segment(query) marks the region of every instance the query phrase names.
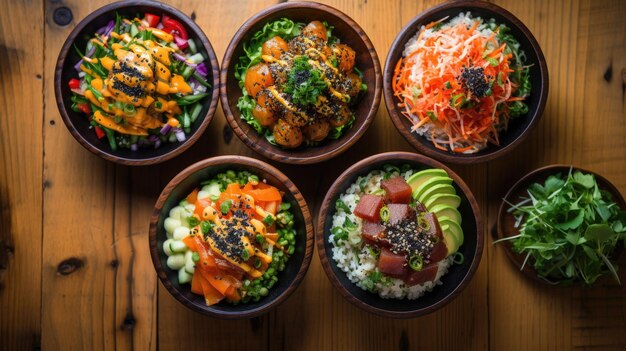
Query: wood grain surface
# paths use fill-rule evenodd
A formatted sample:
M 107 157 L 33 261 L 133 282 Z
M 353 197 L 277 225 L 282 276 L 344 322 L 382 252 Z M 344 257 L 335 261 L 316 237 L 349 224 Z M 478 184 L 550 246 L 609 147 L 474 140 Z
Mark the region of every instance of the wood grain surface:
M 234 154 L 259 157 L 241 143 L 227 126 L 220 107 L 203 137 L 182 155 L 161 165 L 133 168 L 111 164 L 81 148 L 63 125 L 55 103 L 53 84 L 54 65 L 62 44 L 74 24 L 107 1 L 51 0 L 0 1 L 0 148 L 0 350 L 146 350 L 256 349 L 265 350 L 415 350 L 626 350 L 626 289 L 607 279 L 594 288 L 556 288 L 537 284 L 514 270 L 501 247 L 493 247 L 491 233 L 501 198 L 515 181 L 528 171 L 552 163 L 570 163 L 600 173 L 626 195 L 626 20 L 626 1 L 616 0 L 493 0 L 521 19 L 536 37 L 544 52 L 550 74 L 550 94 L 543 119 L 530 136 L 515 150 L 502 159 L 479 165 L 448 165 L 463 178 L 477 197 L 488 232 L 482 261 L 472 281 L 459 297 L 440 311 L 419 319 L 395 320 L 370 315 L 349 303 L 331 286 L 315 253 L 311 266 L 299 289 L 275 311 L 251 320 L 223 321 L 196 314 L 179 303 L 157 282 L 147 246 L 150 215 L 159 192 L 172 177 L 191 163 L 213 155 Z M 318 165 L 300 166 L 274 164 L 297 184 L 315 215 L 331 182 L 351 164 L 367 156 L 384 151 L 413 151 L 394 128 L 383 105 L 370 128 L 360 141 L 338 158 Z M 413 16 L 441 1 L 329 0 L 324 2 L 351 16 L 367 33 L 383 63 L 395 35 Z M 220 62 L 231 37 L 248 17 L 277 1 L 260 0 L 173 0 L 170 4 L 193 17 L 212 43 Z M 66 6 L 74 17 L 69 25 L 59 26 L 53 19 L 55 11 Z M 620 277 L 626 282 L 626 259 L 622 255 Z

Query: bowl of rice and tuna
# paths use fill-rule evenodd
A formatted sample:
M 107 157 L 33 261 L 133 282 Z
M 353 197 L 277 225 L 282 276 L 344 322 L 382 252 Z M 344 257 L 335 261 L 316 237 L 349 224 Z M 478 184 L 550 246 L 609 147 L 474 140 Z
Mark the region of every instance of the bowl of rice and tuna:
M 469 282 L 479 263 L 483 245 L 483 236 L 480 212 L 476 200 L 461 178 L 443 164 L 424 156 L 403 152 L 392 152 L 371 156 L 350 167 L 333 184 L 322 203 L 316 230 L 318 250 L 322 264 L 330 280 L 346 299 L 367 311 L 389 317 L 406 318 L 419 316 L 432 312 L 450 302 Z

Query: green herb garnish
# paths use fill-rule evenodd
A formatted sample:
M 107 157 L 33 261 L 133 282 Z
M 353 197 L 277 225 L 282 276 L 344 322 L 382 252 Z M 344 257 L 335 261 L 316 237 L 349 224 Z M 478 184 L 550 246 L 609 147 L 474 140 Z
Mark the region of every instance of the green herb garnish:
M 274 222 L 275 221 L 273 216 L 272 215 L 268 215 L 263 219 L 263 223 L 267 225 L 267 226 L 271 226 Z
M 284 91 L 291 96 L 293 102 L 298 105 L 305 106 L 316 104 L 318 96 L 327 88 L 327 84 L 322 77 L 322 73 L 320 70 L 316 69 L 308 62 L 309 60 L 308 56 L 299 56 L 294 59 L 294 67 L 289 71 L 286 85 L 285 86 Z
M 618 282 L 617 266 L 609 259 L 620 240 L 626 243 L 626 213 L 613 202 L 609 193 L 599 189 L 598 185 L 593 175 L 576 171 L 563 177 L 559 174 L 548 177 L 543 184 L 532 183 L 527 190 L 529 197 L 517 204 L 511 204 L 511 210 L 521 225 L 518 234 L 500 240 L 510 240 L 514 251 L 526 255 L 522 268 L 527 264 L 533 265 L 539 277 L 554 283 L 567 283 L 582 282 L 588 285 L 592 284 L 603 275 L 611 273 Z
M 228 213 L 230 210 L 232 204 L 232 200 L 226 200 L 220 204 L 220 210 L 224 215 Z

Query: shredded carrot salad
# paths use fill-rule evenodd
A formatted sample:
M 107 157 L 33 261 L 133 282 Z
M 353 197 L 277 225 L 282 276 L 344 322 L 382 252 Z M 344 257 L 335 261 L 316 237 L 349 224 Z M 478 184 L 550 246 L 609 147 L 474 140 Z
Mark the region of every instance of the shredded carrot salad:
M 526 96 L 517 94 L 519 83 L 513 80 L 516 70 L 527 69 L 517 63 L 519 46 L 512 48 L 507 41 L 500 41 L 498 33 L 503 26 L 497 26 L 493 30 L 480 19 L 463 14 L 442 25 L 447 18 L 423 26 L 417 35 L 405 47 L 404 56 L 396 64 L 392 83 L 394 94 L 402 102 L 398 105 L 403 108 L 403 113 L 414 126 L 410 130 L 431 140 L 436 148 L 457 153 L 475 153 L 490 144 L 499 145 L 499 131 L 507 129 L 510 116 L 510 103 L 524 100 Z

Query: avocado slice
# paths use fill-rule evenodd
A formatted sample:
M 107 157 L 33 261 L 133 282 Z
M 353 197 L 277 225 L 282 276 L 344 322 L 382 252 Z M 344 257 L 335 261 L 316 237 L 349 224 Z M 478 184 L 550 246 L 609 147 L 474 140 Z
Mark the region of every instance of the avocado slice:
M 446 171 L 442 169 L 434 168 L 432 169 L 426 169 L 418 172 L 410 176 L 407 180 L 407 182 L 411 187 L 413 191 L 420 186 L 429 179 L 433 177 L 447 177 L 448 175 Z
M 434 213 L 439 218 L 443 217 L 447 217 L 459 224 L 463 223 L 462 222 L 462 217 L 460 213 L 459 213 L 457 209 L 447 204 L 438 204 L 430 209 L 430 212 Z
M 413 190 L 412 195 L 413 199 L 417 199 L 421 198 L 422 194 L 432 187 L 439 184 L 451 184 L 453 180 L 447 176 L 435 176 L 428 179 L 424 182 L 418 187 Z
M 454 221 L 447 217 L 444 216 L 438 219 L 441 227 L 442 227 L 442 231 L 445 236 L 445 231 L 443 231 L 443 225 L 447 226 L 447 232 L 452 235 L 456 238 L 456 243 L 460 246 L 463 244 L 464 240 L 463 232 L 462 229 L 458 223 Z
M 460 246 L 457 242 L 456 237 L 450 232 L 448 223 L 441 226 L 441 227 L 443 235 L 443 239 L 448 251 L 447 256 L 449 256 L 457 251 Z
M 440 204 L 444 204 L 456 208 L 460 205 L 461 201 L 460 197 L 458 195 L 450 194 L 445 194 L 436 194 L 432 195 L 429 199 L 423 202 L 424 206 L 429 210 Z
M 419 202 L 424 203 L 429 200 L 430 197 L 439 194 L 447 194 L 456 195 L 456 190 L 452 185 L 448 184 L 439 184 L 430 187 L 425 191 L 417 199 Z

